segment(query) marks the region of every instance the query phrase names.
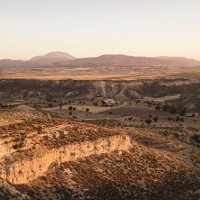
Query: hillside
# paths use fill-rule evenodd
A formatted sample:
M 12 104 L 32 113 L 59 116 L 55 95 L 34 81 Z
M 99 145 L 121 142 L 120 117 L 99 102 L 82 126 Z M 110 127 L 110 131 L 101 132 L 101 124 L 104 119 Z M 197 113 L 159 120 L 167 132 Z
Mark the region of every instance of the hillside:
M 158 59 L 169 60 L 176 60 L 181 61 L 185 63 L 190 66 L 200 66 L 200 61 L 194 60 L 195 59 L 190 59 L 182 57 L 168 57 L 164 56 L 162 57 L 157 57 Z
M 19 60 L 13 60 L 7 59 L 4 59 L 0 60 L 0 69 L 5 69 L 3 68 L 7 69 L 12 68 L 16 68 L 23 67 L 25 65 L 25 61 Z
M 184 199 L 195 200 L 200 197 L 198 190 L 200 182 L 199 177 L 199 150 L 186 144 L 138 129 L 133 129 L 128 131 L 120 129 L 110 129 L 88 124 L 60 119 L 46 118 L 28 120 L 11 125 L 0 127 L 2 150 L 0 156 L 0 175 L 1 179 L 0 184 L 0 198 L 3 199 L 33 200 L 38 199 L 42 200 L 51 199 L 57 200 L 66 199 L 90 199 L 99 200 L 107 199 L 111 200 L 118 199 L 124 200 L 139 199 L 144 200 L 156 199 L 161 199 L 165 200 L 172 199 L 180 200 Z
M 156 66 L 198 66 L 196 65 L 200 66 L 200 61 L 193 61 L 193 62 L 188 59 L 180 59 L 172 58 L 162 59 L 150 57 L 137 57 L 122 55 L 101 55 L 103 56 L 87 58 L 76 59 L 68 62 L 71 64 L 75 64 L 82 65 L 90 63 L 94 64 L 109 65 L 137 65 Z

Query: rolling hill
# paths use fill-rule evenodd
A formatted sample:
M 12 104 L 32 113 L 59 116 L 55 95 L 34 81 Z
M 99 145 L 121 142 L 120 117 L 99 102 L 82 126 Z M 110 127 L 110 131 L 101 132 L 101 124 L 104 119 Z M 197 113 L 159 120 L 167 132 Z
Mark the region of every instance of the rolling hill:
M 196 61 L 191 59 L 183 58 L 182 59 L 178 58 L 173 58 L 167 57 L 163 58 L 145 57 L 139 57 L 129 56 L 118 54 L 120 55 L 102 55 L 98 57 L 94 57 L 77 59 L 69 61 L 70 64 L 77 64 L 79 65 L 91 63 L 94 64 L 113 65 L 142 65 L 151 66 L 149 65 L 156 66 L 200 66 L 200 61 Z

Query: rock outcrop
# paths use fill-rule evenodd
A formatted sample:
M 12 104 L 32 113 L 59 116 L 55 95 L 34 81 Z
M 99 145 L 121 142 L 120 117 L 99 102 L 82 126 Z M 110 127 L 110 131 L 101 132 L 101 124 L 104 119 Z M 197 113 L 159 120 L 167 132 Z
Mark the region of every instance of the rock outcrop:
M 20 158 L 13 163 L 9 163 L 7 159 L 5 169 L 1 171 L 0 177 L 14 184 L 25 183 L 29 182 L 34 179 L 38 177 L 43 175 L 48 169 L 52 163 L 56 162 L 60 163 L 68 161 L 73 161 L 79 158 L 87 157 L 87 156 L 99 154 L 104 153 L 109 153 L 116 150 L 128 150 L 130 147 L 130 140 L 129 136 L 125 135 L 119 135 L 115 136 L 112 136 L 108 138 L 102 138 L 97 140 L 93 142 L 87 141 L 89 142 L 77 143 L 61 147 L 57 149 L 53 149 L 42 153 L 37 153 L 32 157 L 28 157 L 21 159 Z
M 34 131 L 25 137 L 27 138 L 22 140 L 23 144 L 18 140 L 14 139 L 13 142 L 11 136 L 7 137 L 4 135 L 1 139 L 1 152 L 0 156 L 1 161 L 0 170 L 0 178 L 12 183 L 16 184 L 27 183 L 40 176 L 43 176 L 50 166 L 54 163 L 62 163 L 68 161 L 75 161 L 76 159 L 104 153 L 109 153 L 115 151 L 120 151 L 122 150 L 127 151 L 131 147 L 131 143 L 129 135 L 114 133 L 110 134 L 107 130 L 103 128 L 104 134 L 99 134 L 95 126 L 91 126 L 97 134 L 95 137 L 95 133 L 84 133 L 84 124 L 78 126 L 73 122 L 68 124 L 62 125 L 55 127 L 47 128 L 43 128 L 44 134 L 38 134 Z M 49 149 L 48 146 L 47 137 L 51 145 Z M 17 150 L 18 146 L 23 146 L 23 147 Z M 74 134 L 78 136 L 73 138 L 72 138 Z M 61 144 L 59 144 L 60 139 L 62 139 Z M 73 131 L 77 129 L 77 133 Z M 14 141 L 18 141 L 17 145 Z M 78 128 L 82 128 L 79 131 Z M 9 139 L 9 143 L 4 141 L 8 141 Z M 67 143 L 62 143 L 64 141 Z M 53 146 L 55 142 L 55 146 Z

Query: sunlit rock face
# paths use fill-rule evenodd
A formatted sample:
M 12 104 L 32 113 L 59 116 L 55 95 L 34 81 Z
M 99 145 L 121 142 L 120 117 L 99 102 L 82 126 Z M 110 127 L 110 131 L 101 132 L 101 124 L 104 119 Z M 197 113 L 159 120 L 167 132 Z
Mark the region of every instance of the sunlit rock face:
M 131 145 L 130 141 L 130 137 L 126 135 L 115 135 L 105 138 L 100 138 L 96 140 L 92 141 L 87 141 L 79 143 L 75 142 L 70 145 L 63 146 L 58 148 L 54 148 L 50 150 L 42 149 L 39 145 L 36 149 L 32 155 L 20 157 L 20 156 L 16 159 L 10 159 L 7 155 L 3 166 L 1 166 L 0 177 L 12 183 L 18 184 L 22 183 L 26 183 L 40 176 L 44 175 L 50 166 L 55 162 L 60 163 L 67 161 L 73 161 L 79 158 L 87 157 L 87 156 L 105 153 L 109 153 L 116 150 L 123 150 L 127 151 Z M 10 156 L 12 157 L 12 151 Z

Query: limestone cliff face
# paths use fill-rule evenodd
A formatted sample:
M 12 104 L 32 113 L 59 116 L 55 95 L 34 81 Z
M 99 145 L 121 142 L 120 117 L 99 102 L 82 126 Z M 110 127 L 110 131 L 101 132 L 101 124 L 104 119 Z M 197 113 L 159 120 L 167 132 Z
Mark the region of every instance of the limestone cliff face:
M 89 141 L 78 143 L 73 143 L 70 145 L 63 146 L 57 149 L 48 150 L 40 149 L 40 147 L 37 148 L 32 156 L 20 157 L 16 160 L 8 159 L 4 161 L 5 165 L 1 166 L 0 173 L 0 178 L 6 179 L 8 181 L 12 183 L 18 184 L 30 182 L 31 180 L 35 179 L 39 176 L 44 175 L 48 168 L 55 162 L 59 163 L 67 161 L 73 161 L 79 158 L 86 157 L 91 155 L 105 153 L 109 153 L 116 150 L 128 150 L 131 145 L 130 141 L 130 137 L 126 135 L 115 135 L 105 138 L 101 138 L 94 141 Z

